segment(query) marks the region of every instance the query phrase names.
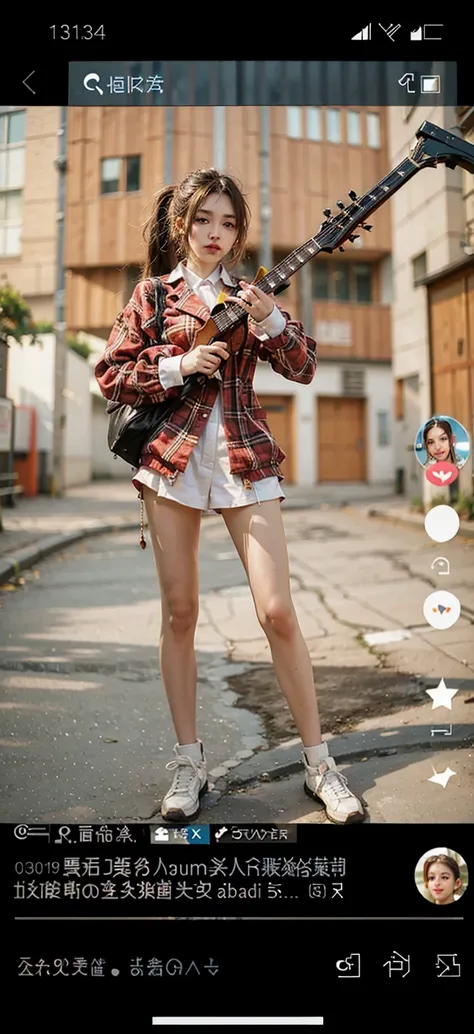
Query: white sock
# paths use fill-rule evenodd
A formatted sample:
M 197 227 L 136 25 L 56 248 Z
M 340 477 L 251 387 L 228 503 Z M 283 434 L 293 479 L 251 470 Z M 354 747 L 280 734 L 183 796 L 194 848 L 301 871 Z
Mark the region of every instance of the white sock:
M 193 743 L 187 744 L 178 744 L 177 750 L 180 755 L 185 755 L 190 757 L 193 761 L 198 762 L 202 762 L 202 753 L 200 740 Z
M 328 757 L 329 752 L 327 743 L 324 742 L 316 746 L 307 747 L 303 745 L 303 749 L 310 767 L 316 767 L 320 762 Z

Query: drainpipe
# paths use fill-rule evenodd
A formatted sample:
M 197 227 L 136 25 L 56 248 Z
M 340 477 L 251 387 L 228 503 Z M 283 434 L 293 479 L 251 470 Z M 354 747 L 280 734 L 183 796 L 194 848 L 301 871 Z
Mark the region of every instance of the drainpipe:
M 55 353 L 52 470 L 50 482 L 50 495 L 57 497 L 62 496 L 65 488 L 65 473 L 64 454 L 66 415 L 66 399 L 65 395 L 67 371 L 67 347 L 65 337 L 66 326 L 65 315 L 65 267 L 64 263 L 65 241 L 66 176 L 67 168 L 66 156 L 67 138 L 67 107 L 60 107 L 60 126 L 58 131 L 59 145 L 58 155 L 54 163 L 59 173 L 57 217 L 56 280 L 55 303 Z

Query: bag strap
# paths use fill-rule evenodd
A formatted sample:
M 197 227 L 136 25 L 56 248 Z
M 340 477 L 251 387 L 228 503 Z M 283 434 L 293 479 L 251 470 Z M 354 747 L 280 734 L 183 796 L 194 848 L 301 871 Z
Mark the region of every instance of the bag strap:
M 160 340 L 164 330 L 163 316 L 166 300 L 166 290 L 159 276 L 150 278 L 155 290 L 155 323 L 158 337 Z

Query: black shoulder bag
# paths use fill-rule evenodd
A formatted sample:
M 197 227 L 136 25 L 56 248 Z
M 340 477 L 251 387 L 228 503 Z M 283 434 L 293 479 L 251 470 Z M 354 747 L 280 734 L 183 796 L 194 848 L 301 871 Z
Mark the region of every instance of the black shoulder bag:
M 114 455 L 123 459 L 133 467 L 138 468 L 144 448 L 148 441 L 153 439 L 154 434 L 168 413 L 180 403 L 182 397 L 150 406 L 136 406 L 115 401 L 108 401 L 106 412 L 109 418 L 107 438 L 109 448 Z M 157 341 L 160 342 L 163 331 L 163 314 L 165 305 L 166 293 L 160 278 L 153 278 L 155 292 Z

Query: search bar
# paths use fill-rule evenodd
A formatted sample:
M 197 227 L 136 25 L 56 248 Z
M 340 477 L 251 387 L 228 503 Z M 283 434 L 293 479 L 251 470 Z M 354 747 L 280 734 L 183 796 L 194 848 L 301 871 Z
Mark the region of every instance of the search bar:
M 162 106 L 166 104 L 165 90 L 166 78 L 162 71 L 162 62 L 93 61 L 85 62 L 81 61 L 69 63 L 69 105 L 74 106 L 116 106 L 139 105 L 148 106 L 152 105 Z
M 237 1016 L 227 1017 L 218 1016 L 210 1017 L 163 1017 L 152 1017 L 152 1025 L 200 1026 L 207 1025 L 215 1026 L 220 1025 L 270 1025 L 274 1026 L 317 1025 L 324 1025 L 324 1020 L 322 1016 L 303 1017 L 299 1016 L 286 1017 L 276 1016 L 253 1016 L 241 1017 Z

